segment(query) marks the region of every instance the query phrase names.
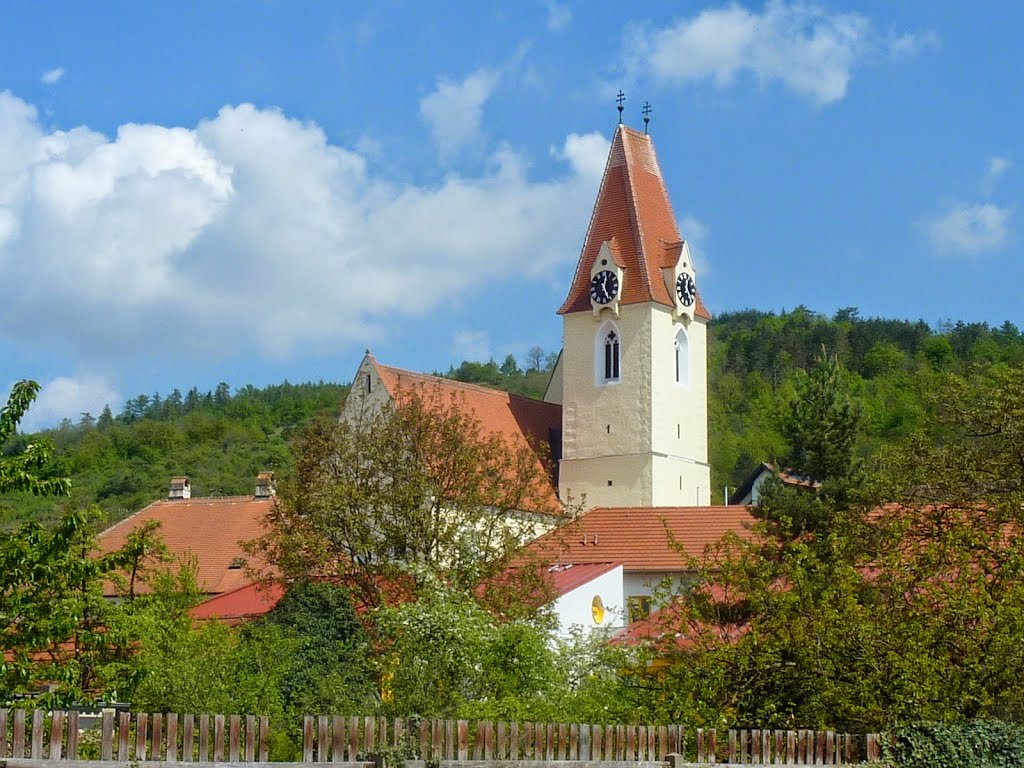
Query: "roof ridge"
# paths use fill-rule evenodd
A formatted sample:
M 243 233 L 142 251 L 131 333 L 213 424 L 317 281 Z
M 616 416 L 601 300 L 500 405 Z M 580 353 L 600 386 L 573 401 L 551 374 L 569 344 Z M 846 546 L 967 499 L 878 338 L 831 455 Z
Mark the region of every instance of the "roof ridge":
M 556 405 L 542 399 L 511 392 L 498 388 L 472 382 L 465 382 L 434 374 L 428 374 L 376 363 L 378 367 L 406 376 L 431 380 L 447 386 L 455 386 L 488 394 L 493 394 L 548 405 Z
M 198 502 L 207 503 L 229 501 L 234 502 L 243 500 L 246 501 L 260 501 L 273 499 L 273 496 L 263 497 L 259 497 L 252 494 L 248 495 L 208 496 L 191 497 L 186 499 L 171 499 L 167 498 L 154 501 L 149 506 L 160 503 L 172 503 L 178 505 L 187 504 L 191 502 Z
M 644 246 L 644 239 L 641 219 L 639 215 L 632 163 L 630 152 L 623 138 L 623 147 L 624 161 L 623 166 L 626 179 L 626 187 L 629 200 L 629 215 L 634 227 L 634 237 L 637 250 L 637 270 L 641 276 L 641 282 L 645 289 L 645 293 L 653 299 L 653 292 L 648 273 L 647 256 Z M 622 125 L 623 136 L 630 135 L 626 133 L 627 129 Z
M 612 162 L 616 134 L 613 134 L 601 179 L 581 247 L 577 263 L 570 286 L 569 294 L 558 311 L 559 314 L 569 305 L 573 297 L 573 292 L 582 269 L 585 255 L 592 231 L 603 196 Z

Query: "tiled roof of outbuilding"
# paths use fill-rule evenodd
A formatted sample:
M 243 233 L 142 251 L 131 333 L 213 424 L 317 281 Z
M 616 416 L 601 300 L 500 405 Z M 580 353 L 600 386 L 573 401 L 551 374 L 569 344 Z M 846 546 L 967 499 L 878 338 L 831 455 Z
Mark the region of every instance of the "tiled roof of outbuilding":
M 715 543 L 730 531 L 742 537 L 749 537 L 754 519 L 746 506 L 705 506 L 701 507 L 662 507 L 596 508 L 535 540 L 528 547 L 537 555 L 550 561 L 562 563 L 621 563 L 625 571 L 678 571 L 685 565 L 685 558 L 672 542 L 677 543 L 687 557 L 700 557 L 706 547 Z
M 221 594 L 251 583 L 252 579 L 244 566 L 252 564 L 241 543 L 256 538 L 265 533 L 264 520 L 275 502 L 273 498 L 257 498 L 249 496 L 167 499 L 154 502 L 99 534 L 97 544 L 102 555 L 123 547 L 130 533 L 151 521 L 159 522 L 158 534 L 178 564 L 186 557 L 194 557 L 198 568 L 197 577 L 199 591 L 208 594 Z M 109 584 L 105 589 L 112 594 L 114 589 Z

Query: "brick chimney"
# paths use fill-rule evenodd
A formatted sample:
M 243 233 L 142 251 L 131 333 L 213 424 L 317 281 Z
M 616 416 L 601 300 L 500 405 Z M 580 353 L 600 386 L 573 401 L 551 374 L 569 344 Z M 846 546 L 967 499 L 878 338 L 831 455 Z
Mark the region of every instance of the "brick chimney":
M 274 473 L 269 471 L 265 471 L 258 474 L 256 478 L 255 498 L 261 499 L 273 497 L 276 493 L 276 489 L 274 481 Z
M 186 476 L 171 477 L 168 499 L 174 500 L 181 499 L 190 499 L 191 495 L 190 479 Z

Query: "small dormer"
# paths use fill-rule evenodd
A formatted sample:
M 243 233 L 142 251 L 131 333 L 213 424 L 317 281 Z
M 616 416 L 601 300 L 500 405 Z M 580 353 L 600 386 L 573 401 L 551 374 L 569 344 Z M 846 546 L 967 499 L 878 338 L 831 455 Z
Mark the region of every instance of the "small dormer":
M 683 319 L 686 324 L 693 320 L 697 306 L 696 274 L 688 244 L 684 241 L 663 244 L 664 253 L 662 273 L 669 293 L 673 300 L 674 316 Z
M 619 307 L 623 293 L 625 278 L 624 264 L 616 238 L 612 236 L 610 240 L 603 242 L 591 268 L 590 285 L 590 299 L 594 315 L 598 316 L 602 309 L 610 308 L 617 317 L 619 313 Z
M 269 471 L 265 471 L 258 474 L 256 478 L 255 494 L 255 498 L 260 499 L 270 498 L 276 495 L 276 487 L 274 477 L 274 473 Z
M 173 500 L 177 500 L 181 499 L 186 500 L 191 498 L 191 488 L 188 476 L 177 476 L 171 478 L 169 489 L 168 499 Z

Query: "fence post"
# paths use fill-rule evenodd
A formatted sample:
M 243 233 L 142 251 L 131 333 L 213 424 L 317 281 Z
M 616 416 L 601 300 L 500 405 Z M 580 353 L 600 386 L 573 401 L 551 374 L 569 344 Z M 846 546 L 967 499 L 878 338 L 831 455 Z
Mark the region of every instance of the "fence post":
M 464 761 L 468 759 L 469 749 L 469 724 L 467 720 L 459 720 L 457 723 L 458 739 L 457 760 Z
M 313 717 L 306 714 L 303 718 L 303 762 L 313 762 Z
M 190 713 L 184 714 L 182 738 L 182 758 L 183 762 L 192 762 L 194 751 L 194 741 L 195 737 L 194 730 L 194 715 Z
M 238 762 L 240 754 L 240 727 L 241 721 L 239 715 L 234 714 L 229 717 L 228 746 L 229 762 Z M 154 743 L 154 750 L 157 748 Z
M 78 760 L 79 716 L 78 711 L 70 711 L 68 718 L 68 729 L 67 756 L 69 760 Z M 2 735 L 6 738 L 6 732 Z M 3 752 L 2 748 L 0 748 L 0 752 Z
M 267 762 L 269 759 L 269 716 L 259 716 L 259 762 Z
M 65 712 L 61 710 L 51 712 L 51 727 L 49 747 L 49 760 L 61 760 Z
M 167 717 L 167 746 L 166 759 L 170 762 L 177 762 L 178 756 L 178 715 L 175 713 L 169 713 Z
M 162 754 L 163 723 L 162 713 L 154 713 L 152 717 L 152 734 L 150 754 L 150 760 L 160 761 Z
M 256 719 L 254 715 L 247 715 L 245 725 L 245 735 L 244 760 L 252 763 L 255 759 L 255 753 Z M 170 726 L 168 729 L 168 737 L 170 740 Z
M 101 725 L 101 745 L 100 760 L 110 761 L 112 757 L 113 719 L 113 712 L 109 710 L 102 712 Z M 16 730 L 15 737 L 18 735 Z

